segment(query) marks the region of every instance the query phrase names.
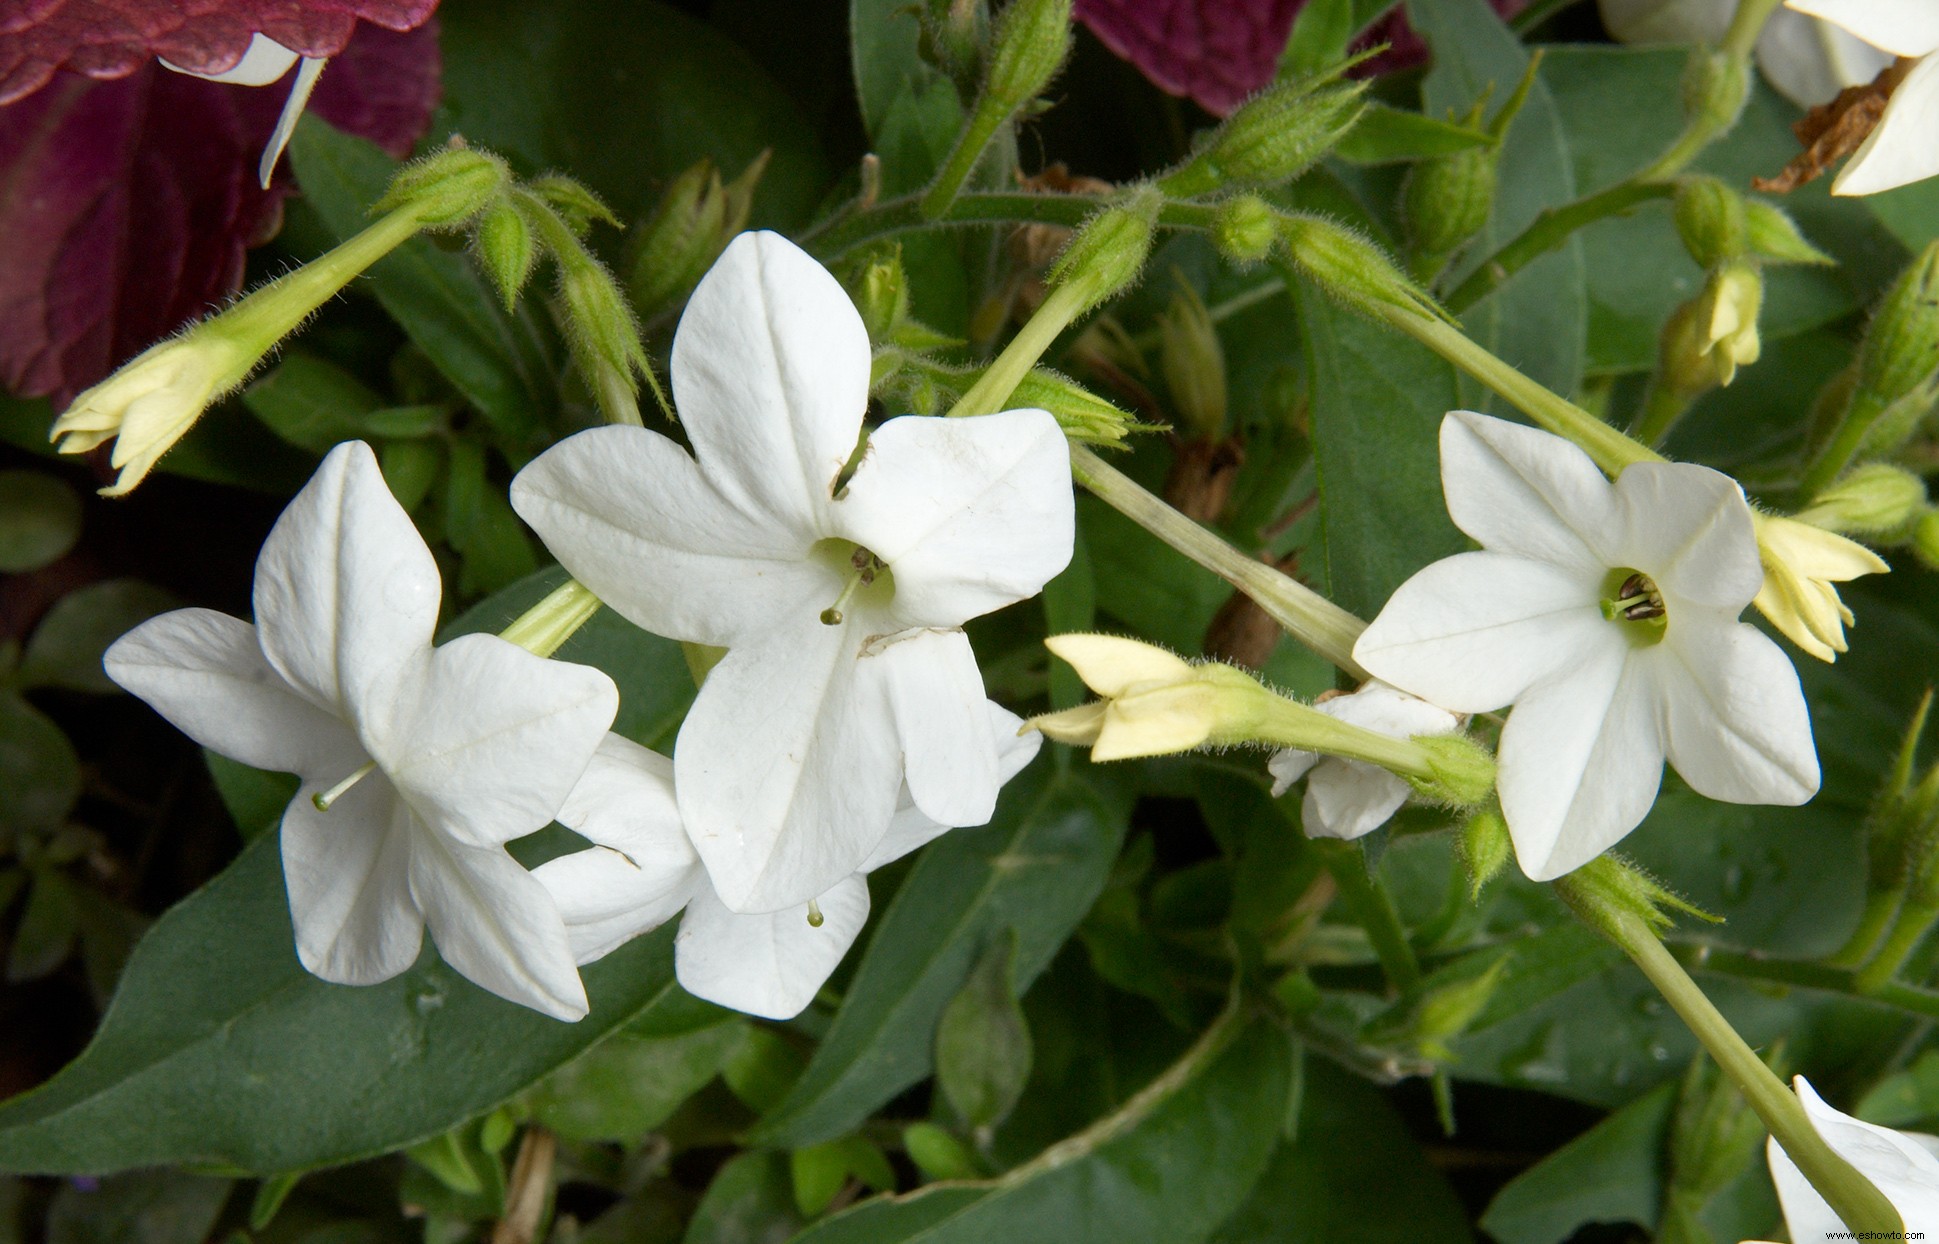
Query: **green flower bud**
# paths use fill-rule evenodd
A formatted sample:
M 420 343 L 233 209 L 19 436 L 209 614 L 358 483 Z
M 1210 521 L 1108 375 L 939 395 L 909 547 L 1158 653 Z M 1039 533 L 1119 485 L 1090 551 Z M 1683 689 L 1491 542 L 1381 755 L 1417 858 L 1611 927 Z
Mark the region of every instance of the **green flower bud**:
M 1447 259 L 1485 227 L 1496 193 L 1500 148 L 1494 146 L 1469 149 L 1452 155 L 1418 162 L 1410 172 L 1403 189 L 1403 210 L 1413 248 L 1422 258 L 1419 270 L 1439 270 Z
M 493 281 L 507 310 L 513 308 L 537 260 L 537 248 L 530 223 L 514 204 L 508 201 L 500 201 L 487 208 L 480 221 L 473 238 L 474 249 L 481 264 Z
M 1884 299 L 1867 330 L 1858 355 L 1858 380 L 1853 400 L 1855 408 L 1863 405 L 1882 410 L 1932 380 L 1939 367 L 1939 242 L 1934 242 L 1904 271 Z
M 1398 269 L 1379 246 L 1354 231 L 1316 216 L 1288 215 L 1280 218 L 1280 235 L 1288 256 L 1301 272 L 1333 296 L 1363 311 L 1371 304 L 1395 305 L 1440 318 L 1446 318 L 1430 296 Z
M 1471 886 L 1471 897 L 1478 898 L 1482 889 L 1506 865 L 1512 854 L 1512 841 L 1504 818 L 1497 808 L 1488 808 L 1472 816 L 1461 829 L 1458 843 L 1459 853 L 1469 875 Z
M 420 224 L 429 227 L 455 226 L 471 219 L 499 197 L 511 183 L 510 169 L 502 159 L 490 153 L 455 145 L 404 166 L 394 176 L 383 198 L 371 209 L 373 216 L 402 208 L 410 208 Z
M 1364 82 L 1316 87 L 1310 81 L 1274 85 L 1246 102 L 1209 135 L 1186 164 L 1159 180 L 1160 189 L 1173 197 L 1195 197 L 1226 188 L 1262 188 L 1285 184 L 1321 159 L 1357 122 L 1365 106 L 1360 97 L 1366 86 Z
M 1179 288 L 1166 312 L 1159 317 L 1162 368 L 1174 407 L 1190 440 L 1213 440 L 1223 435 L 1228 401 L 1224 350 L 1208 311 L 1195 290 L 1179 276 Z
M 598 262 L 585 255 L 573 257 L 557 255 L 560 268 L 559 296 L 568 333 L 575 351 L 589 354 L 613 370 L 630 376 L 636 367 L 643 372 L 648 365 L 636 322 L 612 275 Z
M 1669 911 L 1679 911 L 1711 923 L 1721 923 L 1721 918 L 1697 908 L 1618 855 L 1608 852 L 1554 882 L 1557 895 L 1586 923 L 1623 945 L 1627 936 L 1621 927 L 1622 916 L 1635 917 L 1653 930 L 1661 931 L 1674 922 Z
M 897 327 L 908 316 L 909 296 L 900 248 L 896 247 L 886 254 L 874 258 L 863 271 L 852 293 L 871 342 L 878 345 L 889 340 Z
M 1031 370 L 1012 392 L 1008 404 L 1011 408 L 1033 408 L 1045 410 L 1052 414 L 1072 441 L 1104 446 L 1119 445 L 1130 431 L 1141 426 L 1129 413 L 1090 392 L 1067 377 L 1051 369 L 1039 366 Z
M 1939 569 L 1939 509 L 1929 509 L 1919 519 L 1913 528 L 1912 545 L 1915 554 L 1923 564 L 1930 568 Z
M 1222 202 L 1215 220 L 1213 239 L 1223 255 L 1230 260 L 1242 264 L 1254 263 L 1267 257 L 1277 236 L 1276 212 L 1265 201 L 1253 195 L 1240 195 Z
M 1864 822 L 1867 850 L 1868 872 L 1867 893 L 1877 894 L 1901 891 L 1918 875 L 1917 861 L 1907 849 L 1916 845 L 1917 831 L 1924 818 L 1922 805 L 1934 802 L 1932 793 L 1924 789 L 1934 781 L 1929 771 L 1926 781 L 1915 784 L 1918 753 L 1933 701 L 1933 692 L 1928 688 L 1902 737 L 1900 746 Z
M 1025 106 L 1043 91 L 1061 67 L 1071 47 L 1071 0 L 1013 0 L 998 19 L 989 69 L 987 95 L 1008 113 Z
M 1416 737 L 1413 742 L 1426 752 L 1432 777 L 1427 779 L 1409 777 L 1410 784 L 1425 797 L 1460 807 L 1478 805 L 1495 793 L 1496 765 L 1493 755 L 1474 741 L 1458 734 Z
M 1479 972 L 1471 961 L 1458 962 L 1431 977 L 1365 1025 L 1361 1038 L 1372 1045 L 1416 1051 L 1422 1056 L 1441 1062 L 1453 1061 L 1454 1055 L 1447 1042 L 1465 1032 L 1491 1001 L 1511 954 L 1499 954 Z
M 1762 352 L 1757 327 L 1763 288 L 1757 269 L 1746 263 L 1734 262 L 1712 271 L 1701 294 L 1675 310 L 1665 325 L 1660 342 L 1658 381 L 1686 401 L 1734 380 L 1738 367 L 1755 362 Z
M 1750 93 L 1751 82 L 1747 60 L 1698 45 L 1693 49 L 1686 65 L 1681 84 L 1683 109 L 1687 123 L 1703 125 L 1719 136 L 1736 124 Z
M 651 215 L 636 228 L 623 269 L 628 289 L 640 314 L 650 318 L 666 310 L 690 292 L 734 235 L 745 227 L 755 186 L 767 164 L 768 156 L 764 151 L 732 183 L 724 185 L 712 161 L 704 158 L 681 173 L 668 187 Z
M 1689 177 L 1680 184 L 1674 200 L 1674 219 L 1680 236 L 1690 256 L 1702 268 L 1711 269 L 1743 257 L 1748 245 L 1747 211 L 1744 197 L 1715 177 Z
M 1074 291 L 1080 305 L 1071 319 L 1102 303 L 1136 280 L 1141 272 L 1151 246 L 1161 200 L 1156 192 L 1145 188 L 1094 214 L 1081 228 L 1047 273 L 1047 284 L 1053 291 Z
M 1811 504 L 1795 516 L 1798 520 L 1841 534 L 1892 534 L 1906 531 L 1928 510 L 1926 488 L 1921 477 L 1900 467 L 1884 463 L 1873 463 L 1857 467 L 1811 500 Z
M 577 236 L 585 237 L 595 222 L 618 227 L 622 222 L 598 195 L 574 179 L 560 175 L 552 175 L 529 181 L 525 187 L 553 207 Z
M 1770 203 L 1754 198 L 1745 198 L 1744 202 L 1746 241 L 1750 251 L 1771 262 L 1783 263 L 1834 264 L 1834 259 L 1808 242 L 1788 214 Z
M 1763 1124 L 1732 1081 L 1701 1055 L 1694 1059 L 1682 1082 L 1670 1133 L 1670 1197 L 1694 1213 L 1739 1177 L 1757 1157 L 1766 1134 Z

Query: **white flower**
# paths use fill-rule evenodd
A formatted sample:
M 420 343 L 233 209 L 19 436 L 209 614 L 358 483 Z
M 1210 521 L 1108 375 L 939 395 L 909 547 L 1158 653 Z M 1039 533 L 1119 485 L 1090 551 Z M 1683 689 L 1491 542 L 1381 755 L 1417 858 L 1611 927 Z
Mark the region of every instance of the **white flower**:
M 920 847 L 950 828 L 923 816 L 905 788 L 884 837 L 856 871 L 807 903 L 772 913 L 735 914 L 720 901 L 682 826 L 674 797 L 673 762 L 618 735 L 609 735 L 557 819 L 599 845 L 543 864 L 534 873 L 551 892 L 567 922 L 577 961 L 590 963 L 687 908 L 676 941 L 676 972 L 681 985 L 694 995 L 751 1014 L 782 1020 L 796 1015 L 810 1003 L 855 940 L 869 912 L 868 873 Z M 987 727 L 999 752 L 1001 781 L 1016 775 L 1037 752 L 1039 735 L 1018 736 L 1019 718 L 986 701 Z
M 1404 804 L 1413 790 L 1405 780 L 1378 765 L 1296 749 L 1279 750 L 1268 762 L 1274 798 L 1283 795 L 1294 782 L 1311 771 L 1302 807 L 1302 828 L 1309 837 L 1358 838 L 1381 826 Z M 1460 726 L 1455 715 L 1376 679 L 1353 693 L 1317 701 L 1313 707 L 1341 721 L 1396 738 L 1450 734 Z
M 284 77 L 292 66 L 301 60 L 301 67 L 259 163 L 259 180 L 267 189 L 276 164 L 294 131 L 328 58 L 300 57 L 292 50 L 258 32 L 254 34 L 241 59 L 231 69 L 215 74 L 200 74 L 179 67 L 162 58 L 159 63 L 172 71 L 220 83 L 257 87 L 270 85 Z
M 1778 91 L 1803 108 L 1830 101 L 1843 87 L 1870 82 L 1892 59 L 1835 26 L 1796 13 L 1779 11 L 1770 15 L 1756 43 L 1757 64 L 1764 75 Z M 1630 44 L 1720 42 L 1737 8 L 1737 0 L 1599 0 L 1604 24 L 1617 41 Z
M 1472 714 L 1515 704 L 1499 742 L 1499 789 L 1520 864 L 1536 880 L 1551 880 L 1593 859 L 1638 824 L 1654 801 L 1665 757 L 1699 794 L 1732 802 L 1798 804 L 1814 795 L 1820 778 L 1805 703 L 1795 670 L 1775 643 L 1737 617 L 1764 584 L 1749 508 L 1734 480 L 1699 465 L 1645 462 L 1628 467 L 1613 486 L 1579 448 L 1558 436 L 1473 413 L 1452 412 L 1441 425 L 1442 474 L 1450 516 L 1485 549 L 1442 559 L 1404 582 L 1356 646 L 1355 657 L 1370 673 L 1451 711 Z
M 598 670 L 544 659 L 491 635 L 471 635 L 431 647 L 442 589 L 433 556 L 387 488 L 370 447 L 354 441 L 335 448 L 277 522 L 256 563 L 254 626 L 208 609 L 186 609 L 152 619 L 119 640 L 104 657 L 108 674 L 204 746 L 258 768 L 298 773 L 304 780 L 281 820 L 281 851 L 300 960 L 313 974 L 341 984 L 372 984 L 400 974 L 417 959 L 425 925 L 449 965 L 490 991 L 560 1018 L 579 1019 L 588 1009 L 562 921 L 546 890 L 502 846 L 551 822 L 617 711 L 617 688 Z
M 988 820 L 1000 782 L 980 674 L 961 623 L 1035 593 L 1070 560 L 1075 525 L 1067 445 L 1052 415 L 1032 409 L 964 419 L 898 417 L 871 431 L 851 479 L 842 475 L 858 447 L 870 376 L 870 350 L 861 318 L 832 276 L 775 233 L 741 234 L 694 292 L 673 344 L 671 380 L 694 456 L 663 435 L 621 425 L 585 431 L 550 449 L 513 481 L 513 504 L 567 569 L 622 615 L 654 633 L 729 650 L 709 675 L 678 736 L 674 760 L 680 813 L 723 903 L 736 912 L 770 912 L 797 907 L 849 878 L 878 846 L 905 782 L 915 806 L 937 824 L 970 825 Z
M 1923 1231 L 1928 1239 L 1939 1229 L 1939 1137 L 1896 1131 L 1862 1121 L 1828 1106 L 1801 1075 L 1794 1080 L 1796 1091 L 1815 1130 L 1830 1148 L 1866 1177 L 1899 1212 L 1908 1239 Z M 1791 1238 L 1800 1242 L 1845 1238 L 1846 1227 L 1773 1137 L 1767 1142 L 1767 1158 Z
M 1888 54 L 1917 60 L 1895 88 L 1878 123 L 1835 180 L 1831 191 L 1836 195 L 1867 195 L 1939 175 L 1939 54 L 1939 7 L 1930 0 L 1786 0 L 1787 7 L 1822 18 Z

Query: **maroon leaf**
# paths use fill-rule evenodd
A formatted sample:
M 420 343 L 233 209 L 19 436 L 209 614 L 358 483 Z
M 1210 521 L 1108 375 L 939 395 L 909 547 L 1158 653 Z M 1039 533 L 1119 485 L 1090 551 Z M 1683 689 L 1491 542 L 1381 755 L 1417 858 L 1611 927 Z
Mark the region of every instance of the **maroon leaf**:
M 0 105 L 10 104 L 43 87 L 60 68 L 101 80 L 129 77 L 157 56 L 194 73 L 213 74 L 235 67 L 256 31 L 307 57 L 333 57 L 346 47 L 358 18 L 398 32 L 422 26 L 436 7 L 437 0 L 10 0 L 0 12 Z
M 274 235 L 289 182 L 282 176 L 266 191 L 257 184 L 256 163 L 288 92 L 288 80 L 262 89 L 213 83 L 148 64 L 115 81 L 95 81 L 63 72 L 46 88 L 0 111 L 0 309 L 0 384 L 24 396 L 53 395 L 57 407 L 156 340 L 225 301 L 240 286 L 246 249 Z M 310 106 L 329 122 L 372 139 L 401 157 L 427 126 L 437 97 L 439 62 L 434 24 L 406 35 L 366 27 L 323 74 Z

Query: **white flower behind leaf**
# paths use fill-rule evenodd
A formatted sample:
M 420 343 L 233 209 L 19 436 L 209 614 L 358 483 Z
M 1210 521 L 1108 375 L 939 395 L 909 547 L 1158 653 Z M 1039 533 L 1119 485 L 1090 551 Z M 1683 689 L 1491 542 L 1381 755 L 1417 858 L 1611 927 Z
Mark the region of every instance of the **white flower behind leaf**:
M 1387 822 L 1414 791 L 1405 780 L 1378 765 L 1296 749 L 1279 750 L 1268 763 L 1274 798 L 1283 795 L 1299 777 L 1309 781 L 1302 806 L 1302 827 L 1309 837 L 1359 838 Z M 1456 715 L 1376 679 L 1350 695 L 1340 695 L 1315 702 L 1315 708 L 1342 721 L 1399 739 L 1452 733 L 1460 727 Z
M 1437 561 L 1403 583 L 1356 645 L 1355 658 L 1376 676 L 1456 713 L 1488 712 L 1513 703 L 1498 750 L 1500 799 L 1521 866 L 1532 879 L 1548 881 L 1588 862 L 1635 828 L 1653 804 L 1666 758 L 1699 794 L 1731 802 L 1798 805 L 1816 793 L 1820 773 L 1796 670 L 1774 642 L 1737 618 L 1765 583 L 1750 509 L 1734 480 L 1691 464 L 1638 463 L 1612 484 L 1582 450 L 1559 436 L 1469 412 L 1452 412 L 1441 425 L 1442 475 L 1450 516 L 1484 548 Z
M 546 827 L 577 781 L 618 708 L 615 684 L 599 670 L 541 658 L 492 635 L 469 635 L 432 648 L 442 589 L 432 554 L 389 492 L 369 446 L 353 441 L 333 450 L 279 519 L 257 561 L 253 625 L 208 609 L 183 609 L 152 619 L 115 642 L 103 660 L 109 675 L 205 747 L 257 768 L 297 773 L 303 781 L 281 820 L 280 845 L 299 958 L 308 971 L 337 984 L 373 984 L 397 976 L 416 961 L 426 926 L 444 959 L 462 975 L 496 994 L 562 1019 L 582 1018 L 588 1008 L 561 917 L 543 886 L 508 854 L 503 844 Z
M 581 432 L 549 450 L 514 480 L 513 505 L 575 577 L 636 625 L 674 639 L 725 648 L 680 730 L 674 756 L 680 814 L 723 904 L 740 913 L 776 912 L 806 903 L 852 875 L 881 842 L 905 785 L 915 806 L 937 824 L 970 825 L 988 820 L 1000 783 L 980 672 L 961 624 L 1035 593 L 1070 560 L 1075 529 L 1067 443 L 1051 414 L 1030 409 L 964 419 L 897 417 L 870 431 L 851 475 L 868 398 L 871 358 L 865 326 L 840 285 L 810 257 L 774 233 L 740 235 L 696 289 L 675 335 L 671 381 L 693 454 L 660 434 L 622 425 Z
M 870 913 L 866 874 L 907 854 L 952 828 L 924 816 L 905 787 L 885 835 L 859 868 L 809 901 L 775 912 L 739 915 L 720 900 L 681 823 L 674 795 L 673 761 L 617 735 L 608 735 L 557 819 L 597 845 L 542 864 L 534 873 L 553 895 L 567 923 L 575 956 L 581 964 L 599 959 L 628 940 L 661 925 L 685 908 L 676 942 L 676 974 L 682 986 L 695 996 L 757 1016 L 786 1020 L 806 1008 L 853 944 Z M 1033 758 L 1041 742 L 1036 734 L 1018 736 L 1019 718 L 994 704 L 985 702 L 986 727 L 999 754 L 999 780 L 1007 782 Z

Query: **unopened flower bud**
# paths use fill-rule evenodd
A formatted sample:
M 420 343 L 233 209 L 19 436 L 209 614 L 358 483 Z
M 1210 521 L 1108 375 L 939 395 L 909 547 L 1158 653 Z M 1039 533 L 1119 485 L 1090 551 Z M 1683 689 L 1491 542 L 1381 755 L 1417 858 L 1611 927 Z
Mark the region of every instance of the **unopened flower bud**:
M 1879 535 L 1890 535 L 1906 531 L 1927 509 L 1926 489 L 1922 478 L 1902 468 L 1885 463 L 1872 463 L 1856 468 L 1812 499 L 1811 504 L 1796 515 L 1797 520 L 1834 532 Z
M 1693 125 L 1701 124 L 1719 136 L 1734 126 L 1749 97 L 1751 84 L 1747 59 L 1702 46 L 1693 48 L 1681 81 L 1682 102 L 1686 122 Z
M 1492 999 L 1511 956 L 1503 954 L 1494 959 L 1481 974 L 1464 979 L 1457 979 L 1428 989 L 1420 1000 L 1405 1034 L 1407 1042 L 1430 1058 L 1446 1062 L 1454 1057 L 1446 1042 L 1466 1032 Z
M 1310 81 L 1276 84 L 1245 102 L 1201 144 L 1198 151 L 1182 166 L 1160 180 L 1160 188 L 1174 197 L 1195 197 L 1224 189 L 1264 188 L 1287 183 L 1311 167 L 1339 142 L 1358 120 L 1365 106 L 1360 98 L 1366 83 L 1313 85 Z
M 511 173 L 505 161 L 490 153 L 466 147 L 450 147 L 402 167 L 394 176 L 383 198 L 371 210 L 376 215 L 407 207 L 421 225 L 433 228 L 460 224 L 479 213 L 500 196 L 511 183 Z
M 1473 806 L 1487 799 L 1495 790 L 1496 766 L 1493 755 L 1472 740 L 1462 735 L 1417 736 L 1412 742 L 1426 754 L 1431 777 L 1408 779 L 1425 796 L 1459 807 Z
M 1707 270 L 1743 258 L 1748 245 L 1747 211 L 1744 197 L 1715 177 L 1700 176 L 1687 178 L 1679 185 L 1674 202 L 1674 221 L 1686 250 L 1698 265 Z
M 685 296 L 723 250 L 728 241 L 745 227 L 755 186 L 769 159 L 764 151 L 733 182 L 724 186 L 712 161 L 704 158 L 677 176 L 632 239 L 623 269 L 634 303 L 642 316 L 653 317 Z
M 618 227 L 622 222 L 598 195 L 576 180 L 562 175 L 550 175 L 527 182 L 525 188 L 553 207 L 575 234 L 582 237 L 589 233 L 593 224 L 602 223 Z
M 1409 174 L 1403 191 L 1403 209 L 1413 250 L 1423 258 L 1416 270 L 1437 269 L 1486 225 L 1496 194 L 1500 147 L 1484 146 L 1418 162 Z
M 987 95 L 1008 114 L 1031 102 L 1045 89 L 1061 67 L 1072 45 L 1071 22 L 1072 0 L 1012 0 L 997 21 L 987 83 Z
M 1843 628 L 1854 623 L 1852 612 L 1843 603 L 1834 584 L 1890 569 L 1876 554 L 1845 537 L 1804 522 L 1752 510 L 1753 524 L 1765 573 L 1764 583 L 1753 603 L 1775 627 L 1807 653 L 1829 663 L 1847 649 Z
M 1928 509 L 1918 520 L 1913 529 L 1912 546 L 1916 556 L 1929 568 L 1939 569 L 1939 509 Z
M 1753 1160 L 1766 1135 L 1764 1125 L 1732 1080 L 1718 1071 L 1711 1059 L 1701 1056 L 1694 1059 L 1682 1082 L 1671 1127 L 1669 1152 L 1671 1172 L 1667 1193 L 1674 1204 L 1666 1208 L 1666 1216 L 1689 1214 L 1686 1223 L 1697 1223 L 1696 1213 L 1742 1174 Z M 1687 1234 L 1676 1237 L 1692 1241 L 1704 1238 L 1703 1234 Z
M 1459 853 L 1469 875 L 1471 897 L 1478 898 L 1482 889 L 1501 871 L 1512 855 L 1512 842 L 1505 819 L 1497 808 L 1487 808 L 1473 815 L 1460 830 Z
M 537 261 L 537 249 L 530 223 L 511 201 L 501 200 L 485 210 L 473 238 L 476 255 L 497 289 L 507 310 L 514 306 Z
M 1750 251 L 1765 260 L 1781 263 L 1833 264 L 1834 259 L 1808 242 L 1789 215 L 1779 208 L 1760 199 L 1748 198 L 1743 200 L 1745 222 L 1745 239 Z
M 1161 201 L 1157 193 L 1147 190 L 1133 194 L 1093 215 L 1080 229 L 1049 270 L 1046 282 L 1053 291 L 1075 293 L 1078 305 L 1071 319 L 1104 302 L 1137 279 L 1149 254 Z
M 1255 680 L 1234 668 L 1216 664 L 1194 665 L 1154 645 L 1110 635 L 1056 635 L 1044 641 L 1053 653 L 1069 662 L 1088 686 L 1104 698 L 1098 702 L 1032 719 L 1027 725 L 1061 741 L 1091 745 L 1094 762 L 1176 753 L 1227 740 L 1255 724 L 1262 714 L 1261 697 L 1269 695 Z
M 889 340 L 895 329 L 908 316 L 910 300 L 900 251 L 899 247 L 872 260 L 862 272 L 853 296 L 871 342 L 879 345 Z
M 1619 856 L 1608 852 L 1553 882 L 1557 894 L 1582 921 L 1623 945 L 1628 935 L 1622 926 L 1627 919 L 1637 919 L 1653 930 L 1661 931 L 1674 921 L 1670 911 L 1679 911 L 1716 924 L 1721 919 L 1692 905 Z
M 1162 369 L 1176 411 L 1190 440 L 1213 440 L 1223 435 L 1227 413 L 1227 388 L 1224 350 L 1208 311 L 1195 290 L 1180 277 L 1179 288 L 1166 312 L 1159 317 Z
M 636 369 L 645 370 L 647 362 L 636 322 L 610 271 L 584 253 L 577 256 L 557 256 L 560 267 L 560 300 L 573 350 L 590 355 L 615 371 L 630 378 Z
M 1269 254 L 1277 236 L 1276 214 L 1271 206 L 1257 196 L 1248 194 L 1233 197 L 1221 203 L 1214 225 L 1212 238 L 1225 258 L 1241 264 L 1253 263 L 1263 259 Z
M 1939 241 L 1933 243 L 1904 271 L 1885 298 L 1868 327 L 1858 355 L 1858 380 L 1853 405 L 1882 410 L 1928 383 L 1939 369 Z
M 1041 366 L 1032 369 L 1011 393 L 1008 404 L 1013 408 L 1034 408 L 1049 411 L 1071 441 L 1103 446 L 1119 445 L 1132 429 L 1139 426 L 1132 415 L 1089 391 L 1059 372 Z
M 1280 234 L 1288 256 L 1301 272 L 1328 293 L 1366 312 L 1372 304 L 1394 305 L 1441 318 L 1441 314 L 1431 298 L 1398 269 L 1378 245 L 1349 229 L 1316 216 L 1288 215 L 1280 218 Z
M 1714 353 L 1721 385 L 1730 385 L 1738 368 L 1755 362 L 1762 354 L 1757 325 L 1763 291 L 1761 276 L 1753 266 L 1741 263 L 1730 263 L 1713 272 L 1700 306 L 1699 327 L 1704 336 L 1707 350 Z

